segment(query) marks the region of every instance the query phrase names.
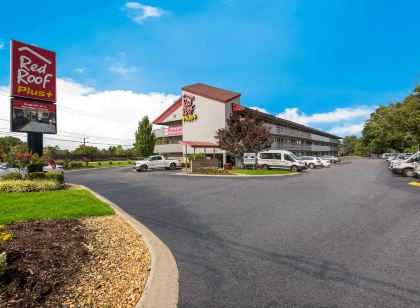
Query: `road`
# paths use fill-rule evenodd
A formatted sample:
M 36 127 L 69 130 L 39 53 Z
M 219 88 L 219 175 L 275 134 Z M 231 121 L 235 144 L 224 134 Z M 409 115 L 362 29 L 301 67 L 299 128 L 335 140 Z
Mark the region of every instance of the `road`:
M 384 160 L 354 159 L 328 169 L 310 170 L 300 175 L 283 177 L 245 178 L 186 177 L 163 171 L 143 173 L 133 172 L 127 168 L 115 168 L 74 172 L 65 174 L 69 181 L 86 185 L 113 201 L 142 222 L 166 243 L 175 256 L 180 271 L 180 307 L 420 307 L 420 188 L 408 185 L 409 179 L 395 176 L 388 172 Z

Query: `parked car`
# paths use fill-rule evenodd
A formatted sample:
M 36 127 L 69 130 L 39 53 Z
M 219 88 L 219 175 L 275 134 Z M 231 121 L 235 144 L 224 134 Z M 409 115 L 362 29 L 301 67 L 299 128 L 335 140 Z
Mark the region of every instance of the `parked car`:
M 59 165 L 50 164 L 46 166 L 43 166 L 43 172 L 49 172 L 62 173 L 62 174 L 64 173 L 64 169 L 63 166 Z
M 18 168 L 12 167 L 10 164 L 6 163 L 0 163 L 0 178 L 8 174 L 13 173 L 18 173 L 22 175 L 23 176 L 25 176 L 26 172 L 27 171 L 21 170 Z
M 322 164 L 322 167 L 331 167 L 331 162 L 323 159 L 324 158 L 318 157 L 315 158 Z
M 329 155 L 325 155 L 321 157 L 323 159 L 332 163 L 336 163 L 341 161 L 341 159 L 335 156 Z
M 403 154 L 401 153 L 391 153 L 387 158 L 386 160 L 389 162 L 391 161 L 400 154 Z
M 397 174 L 399 174 L 407 177 L 411 177 L 415 175 L 415 169 L 420 161 L 420 151 L 416 153 L 409 157 L 404 160 L 399 160 L 390 163 L 389 170 Z
M 260 152 L 257 156 L 257 164 L 261 166 L 265 170 L 272 169 L 270 168 L 277 169 L 285 169 L 293 171 L 291 172 L 296 172 L 301 171 L 307 169 L 306 165 L 301 161 L 291 152 L 283 150 L 267 150 L 269 151 Z
M 420 178 L 420 163 L 418 162 L 416 162 L 415 165 L 414 177 Z
M 164 157 L 165 156 L 159 155 L 153 155 L 155 156 L 150 156 L 145 158 L 142 160 L 136 161 L 134 168 L 136 170 L 139 172 L 142 171 L 146 171 L 149 169 L 161 169 L 174 170 L 180 167 L 180 161 L 178 160 L 169 160 Z
M 322 167 L 322 163 L 319 161 L 318 161 L 316 157 L 308 156 L 304 156 L 300 157 L 300 159 L 308 168 L 313 169 L 318 167 Z

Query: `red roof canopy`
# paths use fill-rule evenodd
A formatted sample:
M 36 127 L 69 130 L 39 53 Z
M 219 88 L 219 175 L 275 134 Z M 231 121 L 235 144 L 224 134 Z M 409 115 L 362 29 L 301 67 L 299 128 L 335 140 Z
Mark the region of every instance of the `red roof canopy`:
M 182 91 L 183 90 L 187 92 L 205 97 L 211 99 L 224 103 L 228 102 L 240 96 L 241 94 L 239 93 L 226 90 L 207 85 L 201 83 L 197 83 L 191 85 L 182 87 Z
M 185 145 L 192 148 L 219 148 L 219 145 L 215 143 L 198 141 L 178 141 L 179 144 Z
M 156 124 L 161 124 L 162 120 L 163 121 L 174 112 L 182 105 L 182 101 L 180 97 L 178 100 L 177 100 L 166 110 L 157 118 L 151 123 Z

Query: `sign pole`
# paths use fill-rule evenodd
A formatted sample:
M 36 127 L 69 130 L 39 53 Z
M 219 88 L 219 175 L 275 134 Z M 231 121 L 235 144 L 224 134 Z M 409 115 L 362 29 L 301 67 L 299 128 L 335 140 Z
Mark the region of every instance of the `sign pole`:
M 30 132 L 31 133 L 27 133 L 27 142 L 29 150 L 34 154 L 37 153 L 40 158 L 42 158 L 43 154 L 43 135 L 42 133 L 38 133 Z M 42 172 L 42 166 L 39 166 L 36 168 L 40 170 L 28 170 L 31 172 Z

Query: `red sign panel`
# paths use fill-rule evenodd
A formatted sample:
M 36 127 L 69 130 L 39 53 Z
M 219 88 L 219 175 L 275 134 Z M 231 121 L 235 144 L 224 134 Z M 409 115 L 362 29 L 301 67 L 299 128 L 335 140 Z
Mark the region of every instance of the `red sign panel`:
M 13 98 L 11 105 L 11 131 L 16 132 L 31 132 L 51 134 L 57 134 L 56 108 L 55 104 L 23 100 Z
M 11 41 L 11 97 L 22 97 L 52 102 L 56 102 L 56 56 L 55 52 L 50 51 L 34 46 L 16 41 Z
M 183 131 L 182 128 L 184 127 L 180 126 L 173 126 L 175 127 L 171 127 L 165 128 L 165 136 L 177 136 L 182 135 Z

